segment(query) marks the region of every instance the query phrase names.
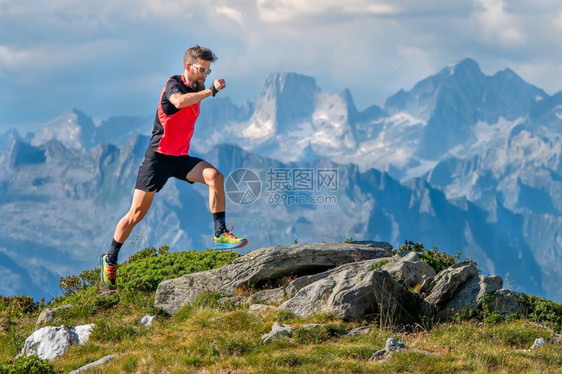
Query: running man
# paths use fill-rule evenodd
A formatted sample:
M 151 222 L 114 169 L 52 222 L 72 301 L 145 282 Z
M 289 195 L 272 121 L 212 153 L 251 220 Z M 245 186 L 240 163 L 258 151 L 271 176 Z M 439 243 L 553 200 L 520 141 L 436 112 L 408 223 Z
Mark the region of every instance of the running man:
M 191 183 L 197 182 L 206 184 L 209 188 L 209 205 L 214 221 L 213 249 L 229 249 L 240 248 L 247 244 L 247 239 L 237 237 L 226 227 L 225 216 L 224 176 L 208 162 L 188 154 L 195 123 L 200 111 L 201 100 L 214 96 L 226 87 L 224 79 L 216 79 L 207 90 L 204 85 L 206 78 L 211 72 L 210 66 L 217 58 L 209 49 L 197 46 L 187 49 L 183 59 L 184 67 L 183 74 L 170 77 L 164 86 L 157 109 L 151 138 L 137 177 L 131 208 L 118 223 L 109 250 L 98 258 L 102 269 L 101 282 L 109 289 L 116 289 L 116 273 L 119 250 L 137 224 L 144 218 L 150 207 L 156 192 L 160 191 L 170 176 Z

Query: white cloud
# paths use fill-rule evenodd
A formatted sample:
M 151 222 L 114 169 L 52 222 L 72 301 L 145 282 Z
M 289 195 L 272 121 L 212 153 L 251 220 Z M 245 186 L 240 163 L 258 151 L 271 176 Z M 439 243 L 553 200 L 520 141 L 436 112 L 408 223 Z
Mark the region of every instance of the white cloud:
M 332 14 L 361 15 L 385 15 L 398 13 L 398 9 L 393 4 L 379 1 L 375 3 L 365 0 L 349 0 L 345 1 L 331 0 L 312 0 L 308 1 L 294 0 L 257 0 L 257 4 L 258 10 L 261 20 L 268 22 L 280 22 L 310 16 L 322 15 L 328 13 Z
M 93 68 L 101 62 L 107 61 L 108 56 L 116 55 L 123 50 L 123 46 L 120 41 L 106 40 L 97 40 L 86 43 L 72 44 L 46 44 L 24 48 L 4 45 L 0 45 L 0 76 L 17 75 L 23 80 L 32 79 L 41 79 L 43 74 L 51 74 L 57 71 L 62 71 L 70 68 L 76 70 L 83 69 L 85 65 Z
M 242 18 L 242 13 L 239 11 L 233 8 L 231 8 L 227 6 L 219 6 L 221 7 L 216 7 L 216 13 L 220 15 L 224 15 L 229 18 L 235 21 L 244 28 L 244 22 Z
M 562 29 L 562 11 L 559 11 L 557 14 L 557 15 L 552 22 L 552 24 L 555 28 Z
M 506 12 L 506 4 L 504 0 L 475 0 L 481 9 L 474 14 L 475 21 L 481 36 L 484 40 L 492 44 L 499 42 L 502 45 L 510 46 L 522 44 L 526 42 L 527 38 L 523 30 L 519 16 Z

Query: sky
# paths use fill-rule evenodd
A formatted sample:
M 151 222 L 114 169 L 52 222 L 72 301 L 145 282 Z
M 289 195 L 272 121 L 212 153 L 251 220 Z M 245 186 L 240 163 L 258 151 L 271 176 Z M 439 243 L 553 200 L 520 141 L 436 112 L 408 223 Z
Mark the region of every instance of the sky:
M 183 73 L 182 57 L 186 49 L 197 44 L 210 48 L 219 58 L 212 66 L 211 78 L 225 78 L 227 87 L 220 95 L 229 96 L 238 106 L 247 100 L 253 101 L 266 77 L 271 73 L 292 72 L 313 76 L 321 90 L 334 94 L 349 89 L 357 106 L 362 109 L 374 104 L 383 105 L 386 98 L 401 89 L 409 90 L 420 80 L 467 57 L 475 59 L 484 73 L 489 75 L 509 67 L 527 81 L 553 94 L 562 89 L 562 2 L 550 0 L 521 1 L 487 0 L 427 1 L 308 0 L 209 0 L 205 1 L 173 0 L 114 0 L 108 1 L 58 0 L 0 0 L 0 134 L 11 128 L 30 132 L 70 108 L 77 108 L 98 122 L 112 116 L 129 115 L 150 116 L 154 114 L 159 95 L 168 76 Z

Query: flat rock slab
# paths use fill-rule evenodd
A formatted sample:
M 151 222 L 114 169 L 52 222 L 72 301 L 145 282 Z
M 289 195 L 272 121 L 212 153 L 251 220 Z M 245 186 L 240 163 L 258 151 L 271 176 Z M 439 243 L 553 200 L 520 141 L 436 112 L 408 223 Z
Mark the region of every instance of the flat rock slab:
M 325 243 L 302 244 L 267 247 L 250 252 L 236 260 L 231 264 L 221 268 L 187 275 L 160 283 L 156 292 L 155 301 L 155 306 L 161 308 L 169 314 L 175 314 L 182 307 L 190 303 L 199 295 L 206 292 L 217 292 L 227 296 L 232 295 L 237 288 L 246 286 L 257 287 L 262 284 L 273 283 L 285 277 L 295 277 L 320 273 L 348 263 L 380 258 L 385 257 L 391 257 L 392 246 L 387 243 L 366 241 L 364 242 Z

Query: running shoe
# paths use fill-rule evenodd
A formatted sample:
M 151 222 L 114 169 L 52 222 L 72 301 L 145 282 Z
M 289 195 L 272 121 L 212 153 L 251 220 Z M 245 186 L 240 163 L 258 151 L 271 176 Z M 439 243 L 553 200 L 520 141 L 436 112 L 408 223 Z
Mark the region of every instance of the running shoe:
M 234 249 L 243 247 L 247 244 L 247 240 L 244 238 L 239 238 L 234 235 L 230 230 L 226 230 L 222 235 L 218 237 L 214 236 L 213 239 L 213 245 L 212 249 L 219 250 L 223 250 Z
M 99 262 L 101 266 L 101 274 L 100 276 L 102 284 L 109 290 L 116 290 L 116 275 L 117 265 L 112 265 L 107 262 L 107 254 L 104 254 L 99 257 Z

